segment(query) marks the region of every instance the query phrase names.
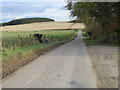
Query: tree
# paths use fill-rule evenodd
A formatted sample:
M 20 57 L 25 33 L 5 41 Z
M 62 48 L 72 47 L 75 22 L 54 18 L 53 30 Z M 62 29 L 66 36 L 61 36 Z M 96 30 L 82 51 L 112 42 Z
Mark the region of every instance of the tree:
M 77 17 L 77 20 L 82 22 L 86 24 L 87 27 L 86 28 L 87 31 L 92 31 L 95 38 L 100 38 L 102 37 L 108 39 L 112 36 L 112 38 L 116 35 L 114 34 L 120 30 L 120 29 L 118 21 L 118 15 L 119 17 L 118 13 L 120 9 L 119 7 L 119 5 L 120 7 L 119 2 L 75 2 L 71 1 L 70 3 L 69 1 L 66 7 L 69 11 L 70 10 L 72 18 L 73 17 Z

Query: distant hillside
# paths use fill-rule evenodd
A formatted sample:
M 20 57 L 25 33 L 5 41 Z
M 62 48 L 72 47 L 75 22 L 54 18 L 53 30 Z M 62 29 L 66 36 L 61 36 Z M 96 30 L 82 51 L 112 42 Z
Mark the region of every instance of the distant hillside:
M 13 25 L 25 24 L 37 22 L 46 22 L 55 21 L 55 20 L 48 18 L 24 18 L 22 19 L 16 19 L 5 23 L 1 23 L 0 26 L 4 26 Z

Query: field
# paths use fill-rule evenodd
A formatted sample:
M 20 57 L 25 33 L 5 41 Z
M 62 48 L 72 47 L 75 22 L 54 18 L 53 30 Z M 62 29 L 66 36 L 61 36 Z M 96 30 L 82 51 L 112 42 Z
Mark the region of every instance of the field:
M 46 52 L 50 49 L 56 46 L 72 40 L 77 36 L 77 31 L 73 30 L 60 30 L 60 31 L 58 30 L 54 31 L 56 30 L 53 30 L 49 31 L 34 31 L 18 32 L 2 32 L 2 59 L 3 65 L 2 63 L 3 67 L 3 77 L 7 75 L 9 73 L 13 72 L 14 68 L 13 70 L 13 66 L 15 69 L 18 68 L 18 66 L 22 66 L 22 64 L 24 64 L 30 61 L 31 61 L 31 59 L 32 58 L 32 60 L 37 57 L 38 56 Z M 43 43 L 41 43 L 34 37 L 33 36 L 34 33 L 42 33 L 43 35 L 42 39 Z M 48 43 L 44 41 L 47 40 L 48 42 Z M 30 57 L 30 56 L 33 56 L 31 58 Z M 16 66 L 17 64 L 17 67 Z
M 70 27 L 70 23 L 64 22 L 42 22 L 40 23 L 36 23 L 26 24 L 16 25 L 10 26 L 0 27 L 0 31 L 10 31 L 8 32 L 13 31 L 18 31 L 16 32 L 23 31 L 36 31 L 41 30 L 39 31 L 43 30 L 47 30 L 62 29 L 69 29 Z M 80 23 L 73 23 L 75 24 L 71 24 L 71 28 L 76 28 L 83 29 L 85 27 L 84 24 Z

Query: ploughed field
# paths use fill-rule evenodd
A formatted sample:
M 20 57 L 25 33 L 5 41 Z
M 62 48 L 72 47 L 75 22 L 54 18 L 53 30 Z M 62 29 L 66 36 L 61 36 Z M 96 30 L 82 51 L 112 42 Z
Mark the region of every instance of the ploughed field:
M 9 74 L 19 67 L 30 61 L 31 58 L 31 60 L 33 59 L 41 54 L 43 54 L 43 52 L 47 52 L 47 50 L 56 46 L 70 41 L 74 39 L 77 35 L 77 31 L 75 30 L 52 30 L 48 31 L 34 31 L 18 32 L 2 32 L 2 41 L 1 39 L 2 43 L 1 43 L 2 45 L 0 53 L 2 51 L 3 74 L 3 77 L 7 76 Z M 42 43 L 39 41 L 37 37 L 34 37 L 34 34 L 36 34 L 39 33 L 43 34 L 42 39 L 41 37 Z M 20 66 L 19 65 L 20 63 Z

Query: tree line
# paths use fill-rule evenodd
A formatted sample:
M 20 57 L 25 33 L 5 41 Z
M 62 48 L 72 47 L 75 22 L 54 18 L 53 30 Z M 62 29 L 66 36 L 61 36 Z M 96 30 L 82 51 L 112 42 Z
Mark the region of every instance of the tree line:
M 16 25 L 21 24 L 25 24 L 37 22 L 44 22 L 55 21 L 55 20 L 48 18 L 24 18 L 22 19 L 18 19 L 10 21 L 5 23 L 1 23 L 1 26 Z
M 70 3 L 69 1 L 66 7 L 71 13 L 71 17 L 76 17 L 76 21 L 77 19 L 80 23 L 81 22 L 85 23 L 86 27 L 85 29 L 87 32 L 91 32 L 94 38 L 99 39 L 97 38 L 102 38 L 103 40 L 103 42 L 112 42 L 116 41 L 117 43 L 118 39 L 119 35 L 120 37 L 120 21 L 119 17 L 120 3 L 118 2 L 79 2 L 71 1 Z

